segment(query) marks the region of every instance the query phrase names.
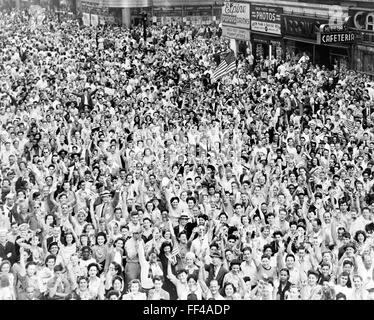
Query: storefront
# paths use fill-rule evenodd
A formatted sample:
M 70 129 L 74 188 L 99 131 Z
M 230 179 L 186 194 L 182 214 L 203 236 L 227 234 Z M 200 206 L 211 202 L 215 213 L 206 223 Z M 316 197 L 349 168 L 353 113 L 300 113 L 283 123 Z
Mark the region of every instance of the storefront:
M 283 11 L 282 8 L 255 4 L 251 4 L 251 40 L 253 49 L 252 53 L 256 59 L 270 57 L 281 58 L 283 55 L 282 31 L 281 26 L 281 16 Z
M 355 8 L 349 10 L 349 14 L 351 18 L 350 23 L 350 29 L 358 33 L 358 37 L 355 44 L 353 48 L 353 68 L 358 71 L 369 74 L 374 76 L 374 9 L 362 8 Z
M 322 42 L 317 38 L 322 25 L 328 25 L 328 20 L 324 18 L 291 15 L 283 14 L 282 17 L 282 24 L 286 54 L 286 58 L 295 58 L 299 57 L 305 52 L 310 58 L 313 63 L 326 66 L 330 68 L 334 66 L 334 65 L 350 67 L 352 62 L 352 43 L 338 40 L 341 38 L 332 38 L 332 41 Z
M 251 48 L 250 39 L 250 4 L 243 2 L 225 2 L 222 8 L 222 36 L 229 40 L 230 40 L 230 47 L 237 53 L 246 54 L 247 48 Z
M 282 8 L 279 7 L 251 4 L 250 11 L 251 9 L 251 35 L 253 52 L 252 52 L 256 59 L 269 57 L 282 58 L 284 50 L 282 41 L 281 22 L 281 16 L 283 12 Z
M 317 33 L 317 51 L 321 47 L 328 47 L 329 49 L 330 66 L 336 66 L 340 69 L 342 68 L 346 69 L 350 67 L 350 61 L 352 61 L 352 48 L 356 38 L 355 32 L 348 30 L 348 26 L 344 24 L 345 25 L 337 26 L 322 25 Z
M 103 6 L 98 2 L 86 1 L 82 0 L 79 4 L 79 7 L 77 3 L 77 9 L 78 13 L 82 11 L 83 25 L 93 25 L 98 26 L 96 25 L 111 24 L 120 24 L 122 20 L 122 13 L 121 9 L 115 8 L 110 8 Z

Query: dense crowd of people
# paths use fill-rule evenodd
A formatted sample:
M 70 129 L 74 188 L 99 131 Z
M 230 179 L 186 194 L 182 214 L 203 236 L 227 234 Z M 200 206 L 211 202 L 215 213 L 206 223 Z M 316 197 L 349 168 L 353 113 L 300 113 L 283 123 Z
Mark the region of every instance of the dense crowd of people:
M 374 300 L 373 261 L 374 204 L 373 155 L 374 142 L 373 117 L 374 84 L 368 76 L 349 70 L 313 65 L 307 54 L 288 56 L 284 59 L 254 56 L 250 53 L 238 56 L 236 70 L 215 82 L 210 79 L 228 46 L 217 27 L 197 29 L 184 26 L 149 26 L 145 42 L 140 28 L 82 27 L 75 21 L 47 16 L 41 25 L 32 24 L 26 11 L 0 12 L 0 166 L 1 196 L 0 219 L 0 299 L 5 300 L 242 300 Z

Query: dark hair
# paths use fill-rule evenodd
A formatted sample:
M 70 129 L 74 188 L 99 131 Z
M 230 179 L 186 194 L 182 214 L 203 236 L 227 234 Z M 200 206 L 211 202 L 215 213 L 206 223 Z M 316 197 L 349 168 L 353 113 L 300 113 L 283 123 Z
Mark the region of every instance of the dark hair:
M 366 241 L 367 237 L 366 233 L 364 231 L 360 230 L 358 230 L 355 234 L 354 239 L 358 244 L 359 240 L 358 242 L 358 237 L 361 233 L 362 234 L 364 238 L 364 242 Z
M 59 272 L 64 270 L 63 266 L 61 264 L 57 264 L 59 265 L 54 266 L 54 272 Z
M 187 282 L 191 279 L 193 279 L 196 283 L 197 281 L 197 277 L 193 274 L 189 274 L 187 278 Z
M 289 279 L 290 275 L 290 271 L 286 268 L 283 268 L 279 270 L 279 273 L 283 271 L 285 271 L 287 274 Z
M 88 282 L 88 277 L 84 276 L 80 276 L 78 277 L 77 278 L 77 284 L 78 282 L 78 285 L 81 280 L 86 280 L 84 281 Z
M 307 273 L 308 277 L 311 275 L 314 275 L 318 280 L 319 276 L 319 273 L 316 271 L 311 269 L 311 271 L 310 269 Z
M 344 260 L 343 264 L 343 268 L 345 265 L 349 265 L 353 267 L 353 262 L 349 260 Z
M 103 236 L 104 238 L 104 244 L 108 243 L 107 242 L 107 235 L 103 232 L 99 232 L 96 236 L 96 243 L 99 236 Z
M 274 232 L 273 235 L 274 239 L 276 236 L 277 235 L 281 235 L 279 236 L 283 237 L 283 233 L 280 231 L 278 230 Z
M 121 242 L 125 243 L 125 240 L 121 237 L 118 238 L 114 241 L 113 246 L 115 246 L 116 245 L 118 241 L 123 241 Z
M 227 281 L 224 285 L 223 289 L 223 293 L 225 297 L 226 295 L 225 289 L 229 286 L 232 286 L 235 294 L 237 290 L 236 287 L 232 284 L 234 283 L 228 282 Z
M 97 268 L 98 274 L 100 272 L 100 268 L 98 264 L 95 262 L 91 263 L 87 266 L 87 271 L 89 271 L 92 266 L 93 268 L 93 266 Z
M 236 265 L 238 265 L 240 267 L 241 262 L 239 260 L 235 259 L 236 260 L 232 260 L 230 263 L 230 267 L 229 265 L 230 272 L 231 271 L 233 266 Z
M 72 237 L 72 244 L 75 243 L 75 238 L 72 232 L 66 232 L 64 236 L 63 242 L 65 242 L 62 244 L 67 245 L 67 243 L 66 239 L 68 235 L 71 235 Z
M 339 299 L 347 300 L 347 299 L 346 295 L 340 292 L 336 295 L 336 300 L 341 300 Z
M 82 252 L 85 250 L 89 250 L 90 253 L 92 253 L 92 251 L 91 247 L 87 246 L 83 246 L 81 249 L 81 253 Z
M 50 252 L 52 246 L 57 246 L 59 252 L 59 247 L 57 242 L 51 242 L 48 247 L 48 252 Z
M 251 247 L 247 246 L 243 248 L 242 251 L 244 254 L 244 251 L 250 251 L 251 254 L 252 252 L 252 251 Z
M 115 290 L 110 290 L 107 294 L 106 296 L 108 300 L 111 296 L 115 295 L 113 296 L 116 296 L 118 298 L 120 297 L 120 293 Z
M 118 263 L 114 261 L 112 261 L 111 264 L 113 264 L 116 272 L 116 275 L 119 275 L 117 276 L 121 275 L 122 271 L 122 266 Z
M 183 269 L 179 269 L 177 272 L 177 276 L 178 276 L 183 273 L 186 273 L 186 276 L 188 274 L 187 270 Z
M 112 286 L 115 280 L 119 280 L 122 284 L 124 283 L 124 279 L 121 277 L 123 276 L 117 275 L 113 277 L 112 282 Z
M 289 253 L 290 254 L 287 254 L 285 259 L 288 260 L 286 259 L 290 257 L 293 258 L 294 262 L 296 260 L 294 255 Z
M 163 282 L 163 277 L 161 276 L 156 276 L 154 277 L 153 278 L 153 283 L 157 282 L 155 281 L 159 281 Z
M 56 259 L 57 259 L 55 255 L 51 254 L 49 254 L 45 259 L 45 265 L 47 265 L 48 260 L 53 259 L 56 263 Z

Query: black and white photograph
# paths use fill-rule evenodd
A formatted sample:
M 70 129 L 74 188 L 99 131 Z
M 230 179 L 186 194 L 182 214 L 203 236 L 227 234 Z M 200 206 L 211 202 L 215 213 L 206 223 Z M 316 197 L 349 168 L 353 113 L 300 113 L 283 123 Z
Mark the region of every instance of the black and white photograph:
M 374 300 L 374 0 L 21 0 L 0 0 L 0 300 L 143 300 L 142 314 L 175 316 L 184 313 L 226 314 L 232 300 Z M 172 307 L 172 300 L 190 301 L 183 310 Z M 155 300 L 170 301 L 170 307 L 159 307 Z

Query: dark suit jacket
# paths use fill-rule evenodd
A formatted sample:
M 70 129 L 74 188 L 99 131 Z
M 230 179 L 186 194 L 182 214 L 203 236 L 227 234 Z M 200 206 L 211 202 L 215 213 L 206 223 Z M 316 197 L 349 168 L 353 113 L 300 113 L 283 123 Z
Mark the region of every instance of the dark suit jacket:
M 198 225 L 195 223 L 188 222 L 184 228 L 184 232 L 186 233 L 187 237 L 187 239 L 189 239 L 191 235 L 194 228 L 195 227 Z M 178 238 L 180 233 L 179 229 L 179 225 L 175 227 L 174 228 L 174 233 L 176 237 L 177 238 Z
M 12 242 L 8 241 L 7 241 L 4 247 L 1 243 L 0 246 L 0 256 L 2 259 L 3 260 L 9 260 L 12 265 L 16 262 L 16 253 L 15 246 Z
M 217 280 L 220 287 L 222 288 L 224 277 L 228 272 L 223 266 L 221 266 L 217 275 L 217 277 L 215 277 L 213 264 L 208 264 L 210 265 L 205 265 L 205 269 L 208 273 L 208 276 L 206 282 L 207 286 L 209 287 L 211 279 L 212 280 Z
M 55 242 L 54 239 L 54 238 L 52 235 L 50 238 L 49 236 L 46 240 L 47 249 L 48 249 L 50 244 L 53 242 Z M 62 237 L 60 237 L 60 241 L 62 241 Z

